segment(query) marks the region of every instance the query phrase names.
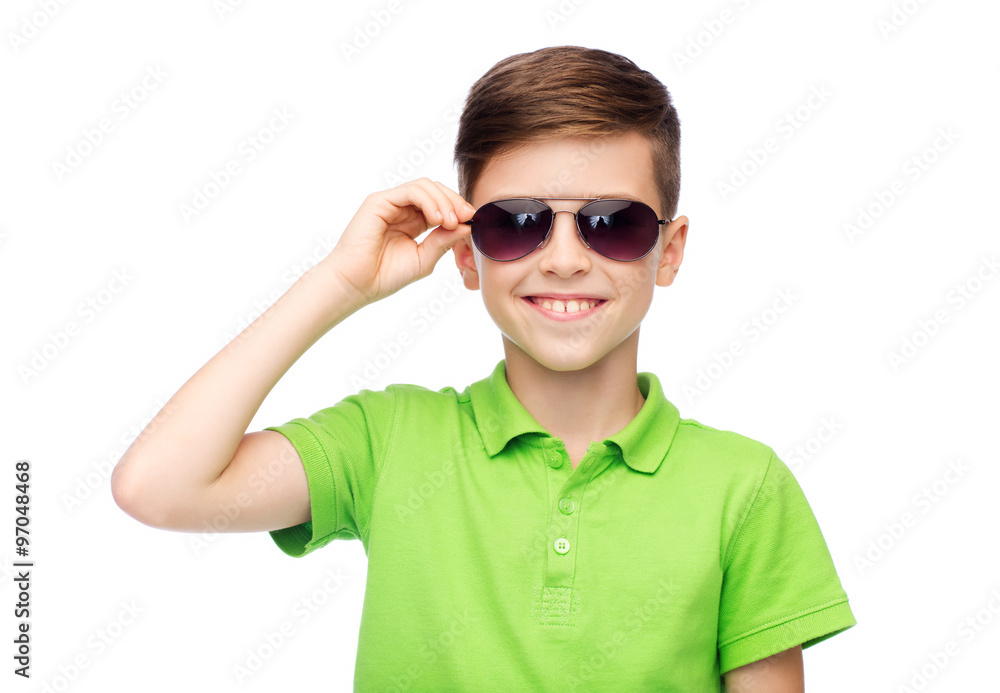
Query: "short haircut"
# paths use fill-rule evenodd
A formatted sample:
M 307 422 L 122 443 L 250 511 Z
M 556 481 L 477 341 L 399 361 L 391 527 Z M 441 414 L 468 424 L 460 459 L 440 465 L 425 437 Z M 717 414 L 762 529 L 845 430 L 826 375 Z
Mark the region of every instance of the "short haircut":
M 638 132 L 650 143 L 653 169 L 662 212 L 668 220 L 676 215 L 680 185 L 680 123 L 668 90 L 656 77 L 624 56 L 603 50 L 576 46 L 555 46 L 510 56 L 498 62 L 471 87 L 460 118 L 454 157 L 458 173 L 459 194 L 468 201 L 474 186 L 490 159 L 513 150 L 522 145 L 568 137 L 596 138 Z

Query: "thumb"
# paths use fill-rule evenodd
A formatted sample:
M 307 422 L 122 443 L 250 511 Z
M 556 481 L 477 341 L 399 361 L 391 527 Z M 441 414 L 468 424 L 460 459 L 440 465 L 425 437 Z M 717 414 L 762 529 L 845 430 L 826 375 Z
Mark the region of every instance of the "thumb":
M 421 266 L 428 267 L 428 274 L 437 263 L 463 236 L 470 232 L 470 226 L 460 224 L 453 231 L 440 226 L 436 228 L 419 244 L 417 249 Z

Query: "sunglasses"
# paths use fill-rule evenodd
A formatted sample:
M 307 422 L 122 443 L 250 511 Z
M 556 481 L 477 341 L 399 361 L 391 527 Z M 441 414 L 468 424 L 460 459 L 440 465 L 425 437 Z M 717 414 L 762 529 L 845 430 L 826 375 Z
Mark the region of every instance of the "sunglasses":
M 469 222 L 473 241 L 483 255 L 493 260 L 504 262 L 520 259 L 544 245 L 549 237 L 556 214 L 560 212 L 572 213 L 575 218 L 579 236 L 585 245 L 603 256 L 616 261 L 628 262 L 640 259 L 652 250 L 659 236 L 659 227 L 669 221 L 660 219 L 652 208 L 643 203 L 630 200 L 594 198 L 513 198 L 490 202 L 480 207 Z M 574 213 L 564 210 L 554 211 L 542 200 L 591 200 Z

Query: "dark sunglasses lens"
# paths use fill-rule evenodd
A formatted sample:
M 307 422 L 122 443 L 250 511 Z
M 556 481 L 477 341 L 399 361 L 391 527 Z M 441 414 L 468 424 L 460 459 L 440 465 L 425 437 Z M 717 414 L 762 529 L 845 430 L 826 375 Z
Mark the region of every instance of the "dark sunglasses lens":
M 625 200 L 599 200 L 583 206 L 579 213 L 579 222 L 584 236 L 592 248 L 604 256 L 621 261 L 632 261 L 641 258 L 651 250 L 658 239 L 659 227 L 657 216 L 653 209 L 642 203 Z
M 542 241 L 551 224 L 552 212 L 548 207 L 537 201 L 525 199 L 513 199 L 486 204 L 477 211 L 472 220 L 472 230 L 471 235 L 475 244 L 483 254 L 492 259 L 502 261 L 518 259 L 533 251 Z

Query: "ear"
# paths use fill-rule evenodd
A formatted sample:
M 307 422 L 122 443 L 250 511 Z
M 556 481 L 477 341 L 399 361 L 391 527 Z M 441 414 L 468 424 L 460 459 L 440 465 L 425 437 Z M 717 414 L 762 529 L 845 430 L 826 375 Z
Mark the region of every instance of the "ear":
M 453 245 L 452 249 L 454 253 L 456 264 L 463 278 L 463 282 L 465 287 L 470 290 L 478 290 L 480 287 L 478 269 L 475 262 L 475 255 L 473 247 L 473 243 L 470 236 L 466 235 L 461 238 Z
M 686 216 L 679 216 L 667 225 L 663 232 L 663 246 L 657 269 L 656 286 L 670 286 L 676 275 L 676 269 L 681 265 L 689 221 Z

